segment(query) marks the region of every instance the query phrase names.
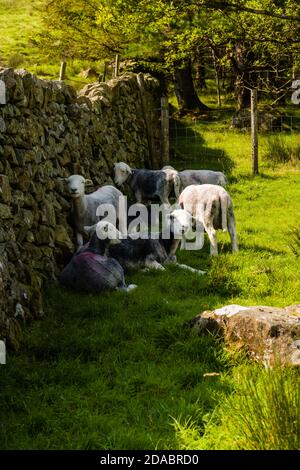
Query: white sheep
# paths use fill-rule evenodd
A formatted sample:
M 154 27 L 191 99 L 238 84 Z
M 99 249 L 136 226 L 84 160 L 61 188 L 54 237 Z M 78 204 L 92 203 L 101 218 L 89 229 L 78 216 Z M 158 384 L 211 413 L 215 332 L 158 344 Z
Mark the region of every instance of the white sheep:
M 152 201 L 158 198 L 165 204 L 170 205 L 168 197 L 173 190 L 177 198 L 180 192 L 180 179 L 178 174 L 175 169 L 171 171 L 140 169 L 134 169 L 124 162 L 119 162 L 114 164 L 114 181 L 117 186 L 120 186 L 126 182 L 128 182 L 135 195 L 136 201 L 140 203 L 148 200 Z
M 84 226 L 89 226 L 94 224 L 100 220 L 100 216 L 105 214 L 100 214 L 101 205 L 109 210 L 111 208 L 116 220 L 112 222 L 116 225 L 117 220 L 121 232 L 126 231 L 126 212 L 124 215 L 125 199 L 122 193 L 116 188 L 110 185 L 106 185 L 101 187 L 91 194 L 85 194 L 85 186 L 92 185 L 92 181 L 80 175 L 72 175 L 67 178 L 62 179 L 67 182 L 69 192 L 72 198 L 72 210 L 74 221 L 76 237 L 77 248 L 80 248 L 83 244 L 83 237 L 85 233 Z
M 223 229 L 223 231 L 229 231 L 231 239 L 233 252 L 238 251 L 235 221 L 232 202 L 231 198 L 225 189 L 218 185 L 205 184 L 201 185 L 191 185 L 185 188 L 180 195 L 179 200 L 179 204 L 181 208 L 186 210 L 192 215 L 194 219 L 202 224 L 210 240 L 210 253 L 214 255 L 218 254 L 216 231 L 218 229 Z
M 86 227 L 86 230 L 93 234 L 87 246 L 89 250 L 95 253 L 106 253 L 106 255 L 118 261 L 123 268 L 125 272 L 132 270 L 149 268 L 163 270 L 168 263 L 173 263 L 178 267 L 201 275 L 206 273 L 205 272 L 177 262 L 176 255 L 176 251 L 184 234 L 192 227 L 192 217 L 187 211 L 180 209 L 175 209 L 166 218 L 166 226 L 158 233 L 148 233 L 147 238 L 132 238 L 131 233 L 126 237 L 120 237 L 120 244 L 111 244 L 107 245 L 105 239 L 100 238 L 97 229 L 98 223 L 91 227 Z M 105 252 L 105 246 L 108 246 L 108 251 Z
M 191 170 L 189 169 L 178 172 L 180 179 L 182 189 L 190 185 L 197 184 L 210 184 L 219 185 L 224 187 L 228 184 L 227 179 L 223 172 L 209 170 L 205 169 L 199 170 Z M 171 166 L 164 166 L 162 170 L 168 172 L 172 175 L 172 170 L 176 172 L 176 170 Z

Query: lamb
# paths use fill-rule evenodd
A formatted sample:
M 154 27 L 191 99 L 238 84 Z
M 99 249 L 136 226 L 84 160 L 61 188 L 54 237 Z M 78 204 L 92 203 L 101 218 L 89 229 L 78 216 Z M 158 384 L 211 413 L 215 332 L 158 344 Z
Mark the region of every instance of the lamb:
M 183 170 L 178 173 L 180 178 L 181 184 L 182 189 L 190 185 L 197 184 L 210 184 L 219 185 L 225 187 L 228 182 L 226 176 L 221 172 L 209 170 L 203 170 Z M 162 169 L 170 171 L 172 170 L 176 171 L 172 166 L 166 166 Z
M 127 181 L 128 181 L 138 203 L 148 200 L 152 201 L 158 197 L 162 203 L 170 205 L 168 197 L 173 189 L 177 198 L 179 196 L 180 184 L 180 180 L 176 170 L 172 175 L 162 170 L 156 170 L 134 169 L 130 168 L 125 162 L 114 163 L 114 181 L 117 186 L 120 186 Z
M 192 218 L 190 214 L 184 210 L 180 209 L 175 209 L 167 218 L 167 222 L 166 226 L 161 232 L 154 234 L 147 238 L 132 238 L 130 235 L 126 238 L 122 238 L 120 244 L 116 245 L 109 245 L 108 254 L 119 262 L 126 272 L 132 270 L 150 268 L 164 270 L 164 265 L 170 263 L 174 263 L 179 267 L 200 274 L 204 274 L 204 272 L 185 265 L 177 263 L 176 255 L 175 254 L 183 235 L 191 228 Z M 95 230 L 96 226 L 87 228 L 90 232 L 94 232 L 90 240 L 89 245 L 96 252 L 103 252 L 103 240 L 99 239 Z
M 77 248 L 83 246 L 83 236 L 85 235 L 84 226 L 94 224 L 101 219 L 99 211 L 101 205 L 110 206 L 114 213 L 119 223 L 119 228 L 121 232 L 126 231 L 126 214 L 124 215 L 125 200 L 123 194 L 116 188 L 110 185 L 106 185 L 98 189 L 94 192 L 90 194 L 85 194 L 85 186 L 92 185 L 92 181 L 80 175 L 72 175 L 67 178 L 62 179 L 67 182 L 69 192 L 72 198 L 72 211 L 74 220 Z M 116 224 L 116 220 L 111 222 Z
M 227 180 L 225 175 L 221 172 L 209 170 L 186 170 L 179 172 L 179 174 L 182 186 L 184 188 L 190 185 L 197 184 L 206 184 L 219 185 L 223 187 L 227 186 Z
M 226 190 L 220 186 L 207 184 L 201 185 L 191 185 L 186 187 L 180 195 L 179 200 L 180 207 L 188 211 L 196 221 L 202 223 L 204 228 L 208 235 L 210 242 L 210 251 L 211 255 L 217 255 L 218 253 L 216 230 L 221 228 L 225 231 L 229 230 L 232 246 L 232 251 L 237 253 L 238 249 L 235 220 L 232 201 Z M 184 241 L 181 248 L 184 248 L 185 243 Z
M 116 259 L 106 257 L 110 245 L 111 246 L 120 243 L 121 233 L 110 223 L 106 221 L 100 221 L 97 225 L 97 236 L 104 240 L 101 251 L 95 251 L 92 245 L 87 245 L 81 248 L 72 258 L 68 265 L 65 267 L 60 276 L 60 280 L 63 285 L 76 291 L 96 294 L 108 289 L 116 289 L 128 292 L 136 287 L 135 285 L 126 286 L 125 282 L 123 269 Z

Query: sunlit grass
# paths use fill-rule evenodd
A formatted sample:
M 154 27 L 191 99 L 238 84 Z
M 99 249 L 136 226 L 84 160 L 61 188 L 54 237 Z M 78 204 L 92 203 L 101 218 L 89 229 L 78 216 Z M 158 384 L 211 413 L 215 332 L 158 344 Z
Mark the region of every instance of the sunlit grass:
M 234 203 L 240 247 L 240 253 L 231 254 L 228 234 L 219 233 L 220 256 L 211 260 L 207 239 L 203 250 L 195 252 L 178 252 L 179 261 L 208 271 L 203 277 L 169 266 L 165 272 L 134 273 L 127 277 L 128 282 L 137 283 L 139 288 L 127 295 L 119 292 L 107 292 L 97 296 L 86 296 L 67 291 L 56 285 L 49 287 L 47 316 L 42 320 L 26 326 L 22 349 L 18 354 L 8 354 L 8 364 L 2 369 L 0 378 L 1 416 L 0 448 L 7 449 L 151 449 L 194 448 L 201 445 L 206 448 L 248 448 L 243 437 L 235 443 L 225 431 L 228 407 L 217 421 L 213 421 L 215 431 L 207 429 L 207 424 L 224 403 L 232 403 L 240 392 L 239 376 L 239 359 L 233 360 L 220 342 L 211 337 L 198 337 L 190 332 L 185 324 L 201 311 L 220 307 L 227 304 L 284 306 L 299 302 L 300 283 L 299 260 L 290 248 L 289 229 L 297 224 L 300 208 L 300 174 L 283 168 L 278 176 L 237 177 L 228 187 Z M 174 427 L 174 420 L 181 424 L 186 434 L 186 423 L 193 423 L 193 431 L 197 436 L 196 441 L 189 436 L 184 442 Z M 295 434 L 292 427 L 290 436 L 272 442 L 280 448 L 295 448 Z M 254 383 L 264 383 L 264 373 L 258 369 Z M 283 374 L 280 384 L 291 389 L 289 376 Z M 259 397 L 266 401 L 269 395 L 264 395 L 263 385 L 259 385 Z M 244 415 L 244 404 L 237 401 L 236 406 L 240 406 L 240 416 Z M 279 394 L 283 393 L 276 380 L 273 389 Z M 247 373 L 256 370 L 254 365 L 247 364 Z M 293 415 L 293 404 L 288 405 L 289 417 Z M 212 372 L 220 374 L 209 378 L 203 374 Z M 217 439 L 219 426 L 224 439 Z M 276 418 L 273 412 L 271 425 L 275 426 Z M 259 427 L 259 415 L 252 417 Z M 253 403 L 253 413 L 257 413 L 257 406 Z M 268 445 L 261 441 L 260 448 Z
M 175 426 L 178 442 L 181 449 L 218 449 L 222 448 L 234 450 L 298 450 L 300 446 L 300 391 L 299 374 L 296 370 L 275 368 L 274 370 L 264 370 L 256 366 L 248 367 L 244 366 L 239 368 L 234 372 L 235 392 L 228 397 L 210 414 L 205 417 L 204 429 L 190 419 L 183 422 L 175 421 Z
M 232 255 L 227 233 L 218 234 L 220 256 L 212 260 L 210 256 L 207 238 L 203 250 L 195 252 L 178 252 L 178 261 L 208 272 L 203 278 L 170 265 L 165 272 L 136 273 L 127 276 L 127 281 L 139 285 L 132 293 L 108 292 L 96 296 L 82 295 L 67 291 L 58 284 L 48 285 L 46 318 L 25 325 L 22 347 L 18 353 L 8 352 L 8 364 L 1 367 L 0 384 L 0 449 L 214 449 L 243 448 L 248 449 L 299 448 L 299 406 L 298 377 L 295 372 L 278 370 L 267 372 L 239 357 L 233 357 L 215 337 L 199 337 L 189 330 L 186 323 L 200 312 L 228 304 L 284 306 L 299 302 L 300 283 L 299 260 L 300 175 L 298 162 L 278 163 L 278 159 L 267 158 L 271 135 L 259 135 L 259 176 L 251 177 L 251 142 L 249 133 L 229 129 L 233 108 L 229 97 L 222 96 L 222 109 L 218 112 L 212 81 L 207 92 L 199 92 L 203 101 L 215 110 L 213 115 L 196 120 L 185 118 L 181 123 L 183 134 L 172 145 L 175 150 L 172 163 L 178 169 L 203 167 L 225 171 L 229 178 L 228 190 L 232 196 L 236 218 L 240 252 Z M 48 63 L 32 48 L 24 25 L 39 21 L 32 9 L 33 1 L 0 0 L 1 40 L 1 63 L 28 68 L 40 77 L 53 79 L 58 77 L 59 63 Z M 81 70 L 89 67 L 90 63 L 74 61 L 67 66 L 67 82 L 79 87 L 88 81 L 79 76 Z M 284 147 L 297 147 L 299 134 L 292 132 L 283 134 Z M 192 132 L 186 132 L 185 126 L 192 127 Z M 102 72 L 100 61 L 95 68 Z M 213 371 L 217 376 L 205 376 Z M 20 9 L 14 13 L 17 2 Z

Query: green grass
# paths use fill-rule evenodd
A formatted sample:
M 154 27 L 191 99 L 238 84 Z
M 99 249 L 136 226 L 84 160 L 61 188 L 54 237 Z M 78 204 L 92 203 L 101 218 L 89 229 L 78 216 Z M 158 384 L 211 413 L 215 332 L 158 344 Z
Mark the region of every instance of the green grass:
M 292 248 L 294 242 L 290 231 L 298 225 L 300 206 L 300 172 L 293 166 L 281 165 L 276 169 L 266 167 L 263 175 L 253 178 L 246 173 L 246 165 L 224 145 L 228 157 L 235 163 L 229 189 L 234 203 L 240 247 L 240 253 L 231 254 L 228 234 L 219 233 L 220 256 L 210 259 L 207 239 L 203 250 L 196 252 L 178 252 L 179 261 L 208 271 L 202 278 L 169 266 L 165 272 L 136 273 L 126 277 L 128 281 L 138 284 L 138 289 L 127 295 L 119 292 L 107 293 L 97 296 L 86 296 L 68 292 L 58 285 L 49 286 L 47 316 L 42 320 L 26 326 L 22 348 L 18 354 L 8 354 L 8 364 L 1 369 L 0 386 L 2 407 L 0 449 L 170 449 L 183 447 L 182 435 L 173 423 L 179 423 L 182 428 L 192 422 L 193 433 L 204 448 L 223 448 L 244 447 L 246 431 L 236 445 L 224 430 L 228 407 L 222 408 L 222 404 L 236 400 L 242 416 L 244 404 L 237 399 L 241 385 L 238 372 L 244 360 L 233 358 L 220 342 L 211 337 L 201 338 L 191 333 L 185 324 L 199 312 L 228 304 L 285 306 L 299 301 L 300 284 L 299 261 Z M 272 439 L 278 449 L 296 445 L 294 431 L 282 441 Z M 257 369 L 246 361 L 245 374 L 250 374 Z M 264 372 L 259 369 L 254 380 L 264 381 Z M 257 448 L 266 445 L 264 440 L 259 446 L 250 440 L 248 445 Z M 289 386 L 290 377 L 283 374 L 281 380 Z M 219 413 L 213 429 L 207 424 Z M 192 439 L 183 445 L 192 448 L 196 443 Z M 209 142 L 209 133 L 202 132 L 203 141 Z M 260 418 L 256 407 L 254 413 L 258 428 Z M 221 375 L 209 377 L 203 375 L 214 371 Z M 225 438 L 217 441 L 219 427 Z M 267 396 L 260 385 L 259 396 Z M 288 406 L 293 417 L 293 400 Z M 281 390 L 275 381 L 276 392 L 282 394 Z M 218 140 L 218 148 L 222 148 L 222 141 Z
M 43 4 L 43 0 L 0 0 L 0 19 L 1 23 L 0 40 L 0 63 L 5 66 L 9 66 L 17 68 L 27 64 L 33 64 L 41 59 L 38 51 L 33 47 L 34 45 L 31 39 L 32 33 L 40 24 L 40 13 L 35 9 Z
M 297 390 L 299 378 L 296 372 L 275 370 L 267 372 L 242 357 L 235 357 L 214 337 L 198 337 L 188 329 L 185 323 L 203 310 L 212 309 L 228 304 L 285 306 L 300 301 L 299 255 L 300 172 L 298 159 L 272 158 L 271 145 L 278 152 L 278 146 L 268 134 L 259 134 L 260 175 L 254 178 L 250 175 L 251 161 L 250 134 L 229 129 L 232 111 L 230 99 L 221 111 L 215 111 L 212 116 L 195 121 L 185 118 L 173 142 L 173 164 L 177 169 L 205 167 L 225 171 L 229 176 L 230 184 L 228 189 L 233 198 L 240 248 L 239 254 L 231 254 L 228 234 L 218 234 L 220 256 L 211 260 L 207 239 L 203 250 L 196 252 L 178 252 L 179 261 L 208 271 L 203 278 L 171 266 L 164 272 L 137 273 L 127 276 L 127 281 L 138 284 L 138 289 L 128 294 L 117 292 L 88 296 L 71 293 L 56 284 L 48 285 L 46 318 L 25 325 L 22 347 L 18 353 L 8 352 L 8 364 L 0 369 L 0 449 L 166 449 L 299 448 L 299 397 Z M 58 78 L 59 64 L 48 63 L 31 43 L 30 31 L 34 25 L 39 26 L 39 18 L 33 9 L 34 1 L 0 0 L 0 60 L 2 64 L 27 68 L 43 78 Z M 75 61 L 67 67 L 67 76 L 78 88 L 85 81 L 79 77 L 80 68 L 88 68 L 89 64 Z M 282 149 L 298 149 L 299 132 L 281 134 Z M 203 98 L 207 105 L 216 108 L 212 85 Z M 294 108 L 287 113 L 300 114 Z M 219 374 L 214 376 L 204 375 L 212 372 Z
M 42 26 L 42 10 L 45 0 L 0 0 L 0 20 L 1 24 L 0 37 L 0 66 L 7 67 L 12 67 L 16 69 L 25 68 L 39 77 L 45 79 L 57 80 L 59 76 L 60 64 L 60 60 L 54 61 L 48 59 L 44 51 L 39 49 L 36 44 L 35 37 Z M 103 64 L 101 60 L 92 64 L 90 62 L 81 60 L 71 60 L 67 62 L 66 77 L 66 82 L 77 89 L 81 88 L 86 84 L 96 79 L 86 79 L 80 76 L 80 72 L 91 67 L 95 68 L 98 73 L 103 73 Z
M 180 449 L 204 449 L 209 450 L 222 448 L 224 442 L 226 442 L 226 448 L 233 450 L 296 450 L 300 448 L 300 392 L 299 375 L 295 370 L 276 368 L 272 370 L 264 370 L 260 367 L 247 368 L 243 366 L 235 371 L 236 390 L 221 403 L 212 413 L 207 415 L 205 430 L 199 429 L 198 425 L 190 420 L 183 423 L 175 421 L 175 428 Z

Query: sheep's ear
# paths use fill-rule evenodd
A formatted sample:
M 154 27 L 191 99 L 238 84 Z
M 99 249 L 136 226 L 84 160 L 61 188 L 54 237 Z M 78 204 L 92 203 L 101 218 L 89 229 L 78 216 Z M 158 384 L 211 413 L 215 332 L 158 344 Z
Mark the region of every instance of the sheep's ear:
M 84 226 L 83 229 L 87 236 L 91 235 L 95 232 L 97 224 L 90 226 Z
M 67 182 L 68 180 L 68 178 L 64 177 L 58 177 L 58 181 L 60 181 Z
M 88 179 L 84 179 L 86 180 L 84 182 L 86 186 L 93 186 L 93 184 L 92 180 Z

